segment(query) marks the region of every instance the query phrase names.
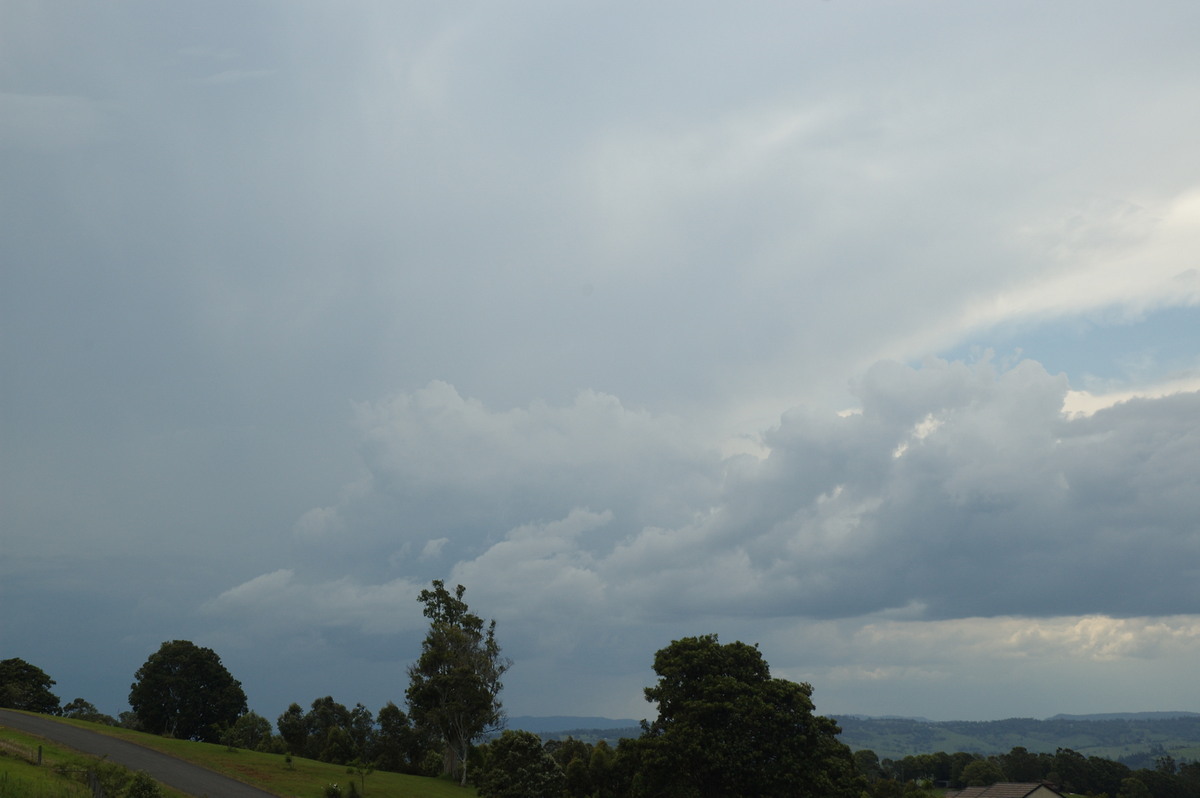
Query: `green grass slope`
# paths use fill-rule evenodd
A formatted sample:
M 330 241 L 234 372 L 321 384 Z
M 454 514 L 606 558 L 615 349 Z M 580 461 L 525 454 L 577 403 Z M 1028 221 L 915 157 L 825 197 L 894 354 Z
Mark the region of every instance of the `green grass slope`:
M 55 720 L 126 740 L 208 768 L 285 798 L 322 798 L 326 786 L 333 783 L 339 784 L 345 792 L 352 777 L 345 767 L 294 757 L 290 763 L 281 755 L 240 750 L 230 751 L 223 745 L 178 740 L 77 720 L 59 718 Z M 442 779 L 376 771 L 368 776 L 357 784 L 364 798 L 473 798 L 478 794 L 474 788 L 464 788 Z M 19 734 L 7 729 L 0 729 L 7 738 L 8 733 Z
M 62 747 L 39 737 L 0 726 L 0 798 L 91 798 L 93 792 L 85 783 L 85 773 L 100 766 L 128 773 L 115 765 L 102 765 L 93 757 Z M 184 794 L 164 787 L 163 791 L 167 798 L 188 798 Z

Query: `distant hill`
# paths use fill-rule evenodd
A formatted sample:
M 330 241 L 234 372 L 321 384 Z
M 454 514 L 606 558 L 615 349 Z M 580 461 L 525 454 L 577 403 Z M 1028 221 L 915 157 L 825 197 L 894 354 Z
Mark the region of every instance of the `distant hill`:
M 570 736 L 589 742 L 594 742 L 599 739 L 614 741 L 623 737 L 637 737 L 640 733 L 639 721 L 632 719 L 613 719 L 602 717 L 576 716 L 519 716 L 508 718 L 507 728 L 529 731 L 540 735 L 545 739 L 555 739 Z
M 1168 754 L 1178 761 L 1200 761 L 1200 712 L 1170 712 L 1110 713 L 1087 715 L 1057 715 L 1047 719 L 1019 718 L 991 721 L 931 721 L 924 718 L 832 715 L 842 729 L 840 739 L 853 750 L 871 749 L 882 759 L 901 759 L 906 756 L 943 751 L 949 753 L 962 751 L 986 755 L 1007 753 L 1019 745 L 1035 753 L 1052 753 L 1059 748 L 1069 748 L 1087 756 L 1099 756 L 1121 761 L 1133 767 L 1153 767 L 1155 758 Z M 642 734 L 638 720 L 587 716 L 520 716 L 508 718 L 508 728 L 534 732 L 545 740 L 573 738 L 592 743 L 604 740 L 614 745 L 622 738 L 634 738 Z
M 1079 721 L 1116 720 L 1152 720 L 1171 719 L 1185 717 L 1200 717 L 1200 713 L 1190 712 L 1180 712 L 1158 711 L 1156 712 L 1119 713 L 1086 714 L 1082 715 L 1058 714 L 1046 719 L 1052 721 L 1058 720 Z
M 922 753 L 966 751 L 985 755 L 1009 752 L 1013 747 L 1022 746 L 1033 752 L 1053 753 L 1059 747 L 1072 749 L 1087 756 L 1100 756 L 1122 761 L 1133 766 L 1152 766 L 1154 757 L 1169 754 L 1178 760 L 1200 760 L 1200 714 L 1188 712 L 1153 712 L 1074 716 L 1057 716 L 1044 720 L 1021 718 L 982 722 L 954 721 L 937 722 L 900 718 L 872 718 L 854 715 L 834 716 L 842 730 L 841 740 L 854 750 L 871 749 L 881 758 L 897 759 Z

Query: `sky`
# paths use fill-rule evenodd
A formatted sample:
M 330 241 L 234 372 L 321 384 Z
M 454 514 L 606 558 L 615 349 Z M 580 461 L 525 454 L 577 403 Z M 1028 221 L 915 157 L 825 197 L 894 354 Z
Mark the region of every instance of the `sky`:
M 215 650 L 263 716 L 328 695 L 347 705 L 400 703 L 426 627 L 416 595 L 435 578 L 462 586 L 513 662 L 502 697 L 508 714 L 652 718 L 653 652 L 686 635 L 757 643 L 776 676 L 812 683 L 817 712 L 980 720 L 1074 713 L 1200 709 L 1195 667 L 1200 649 L 1200 93 L 1200 6 L 1190 2 L 657 2 L 368 2 L 44 3 L 0 3 L 0 658 L 21 657 L 49 673 L 63 702 L 81 696 L 112 715 L 124 710 L 134 673 L 165 640 L 186 639 Z

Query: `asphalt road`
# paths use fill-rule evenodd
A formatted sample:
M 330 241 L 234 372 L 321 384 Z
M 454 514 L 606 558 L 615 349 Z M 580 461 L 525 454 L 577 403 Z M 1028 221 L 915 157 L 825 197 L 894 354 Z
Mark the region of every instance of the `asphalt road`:
M 272 794 L 196 765 L 133 743 L 41 717 L 0 709 L 0 725 L 39 736 L 77 751 L 98 756 L 106 756 L 109 761 L 118 763 L 133 770 L 142 770 L 160 782 L 197 798 L 279 798 Z

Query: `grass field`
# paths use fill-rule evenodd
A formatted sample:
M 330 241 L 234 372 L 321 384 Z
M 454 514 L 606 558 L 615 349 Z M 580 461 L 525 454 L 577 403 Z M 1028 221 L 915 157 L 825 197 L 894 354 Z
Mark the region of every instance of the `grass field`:
M 84 782 L 84 772 L 99 768 L 120 772 L 124 770 L 110 764 L 100 765 L 95 758 L 56 745 L 41 738 L 6 728 L 0 728 L 0 798 L 91 798 L 92 792 Z M 171 798 L 186 798 L 185 794 L 164 788 L 164 794 Z M 40 747 L 42 765 L 37 764 Z
M 11 741 L 6 730 L 0 730 L 0 798 L 90 798 L 92 792 L 83 783 L 58 774 L 51 768 L 37 765 L 27 760 L 30 750 Z M 31 753 L 36 758 L 36 744 Z
M 295 757 L 289 764 L 284 756 L 240 750 L 230 751 L 223 745 L 176 740 L 78 720 L 55 719 L 63 722 L 133 742 L 208 768 L 286 798 L 322 798 L 326 785 L 338 783 L 345 792 L 352 777 L 344 767 Z M 376 772 L 366 776 L 365 783 L 358 781 L 359 792 L 366 798 L 474 798 L 476 791 L 441 779 L 382 772 Z M 44 741 L 0 727 L 0 739 L 31 740 L 34 752 L 38 744 L 47 745 Z M 0 788 L 0 798 L 19 795 L 41 796 L 36 793 L 5 793 Z M 66 798 L 73 798 L 76 794 L 90 797 L 90 792 L 61 794 Z M 0 772 L 7 767 L 8 759 L 0 759 Z M 47 798 L 58 798 L 59 793 L 46 793 Z M 83 755 L 63 753 L 86 761 Z

